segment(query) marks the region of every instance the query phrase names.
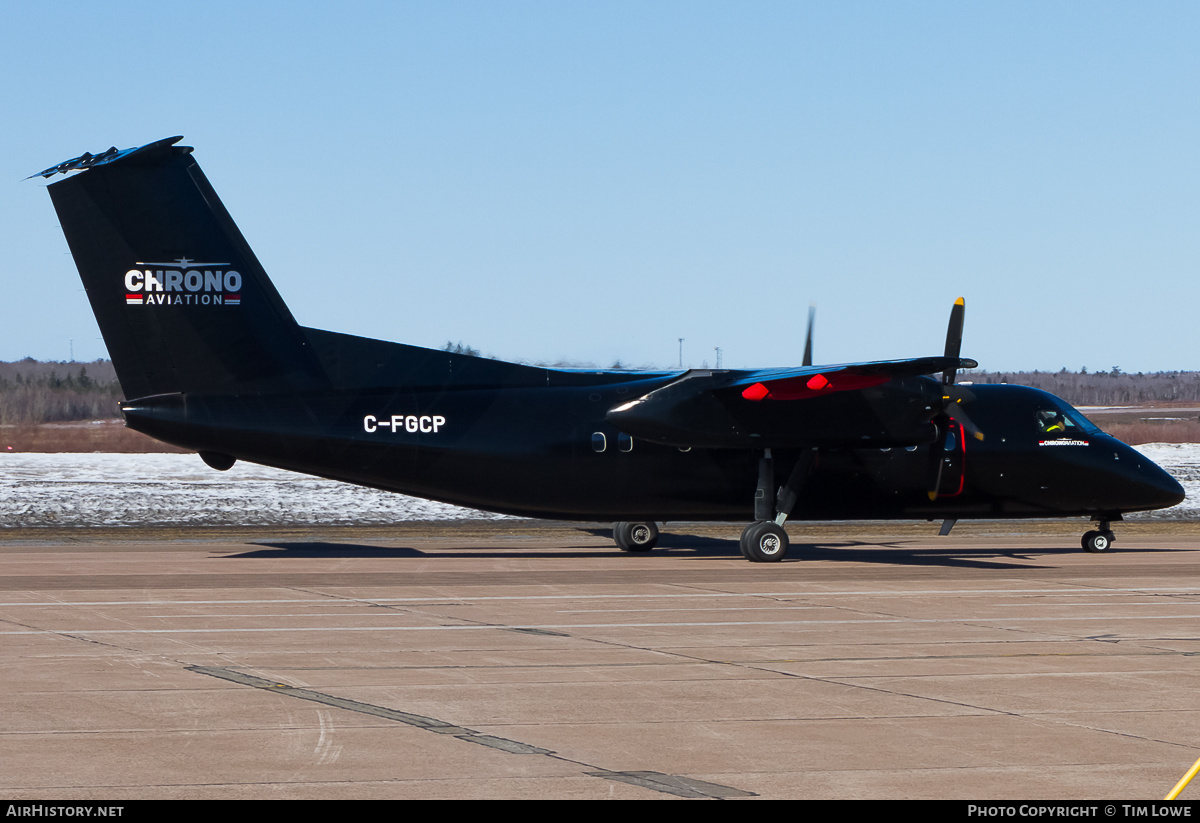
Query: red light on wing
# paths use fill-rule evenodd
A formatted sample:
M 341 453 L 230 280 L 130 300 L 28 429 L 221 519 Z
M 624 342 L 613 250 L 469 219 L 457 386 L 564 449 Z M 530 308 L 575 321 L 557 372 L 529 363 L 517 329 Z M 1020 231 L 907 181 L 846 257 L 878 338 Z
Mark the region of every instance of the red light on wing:
M 827 376 L 823 374 L 785 378 L 772 381 L 756 383 L 741 392 L 744 398 L 756 402 L 764 399 L 781 400 L 798 400 L 836 392 L 856 390 L 880 385 L 889 381 L 891 376 L 879 374 L 859 374 L 846 370 Z
M 741 394 L 745 399 L 757 402 L 767 397 L 770 393 L 766 386 L 760 382 L 747 387 Z

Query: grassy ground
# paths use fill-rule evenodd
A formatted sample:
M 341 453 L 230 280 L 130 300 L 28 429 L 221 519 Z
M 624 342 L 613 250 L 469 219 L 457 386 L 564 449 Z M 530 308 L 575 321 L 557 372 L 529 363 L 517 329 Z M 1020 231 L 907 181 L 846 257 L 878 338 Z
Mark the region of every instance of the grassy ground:
M 1174 409 L 1167 407 L 1158 408 L 1097 412 L 1090 413 L 1088 417 L 1105 431 L 1122 441 L 1131 445 L 1141 445 L 1147 443 L 1200 443 L 1200 421 L 1194 408 Z
M 5 425 L 0 427 L 0 450 L 17 453 L 183 453 L 187 451 L 165 444 L 125 427 L 122 420 L 97 420 L 59 423 Z

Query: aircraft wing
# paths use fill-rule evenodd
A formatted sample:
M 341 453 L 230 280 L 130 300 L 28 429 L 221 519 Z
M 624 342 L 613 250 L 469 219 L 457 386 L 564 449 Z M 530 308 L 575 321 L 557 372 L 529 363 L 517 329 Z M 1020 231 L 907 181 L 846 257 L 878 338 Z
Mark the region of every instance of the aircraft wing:
M 634 437 L 680 447 L 741 448 L 847 447 L 851 448 L 908 446 L 931 441 L 937 435 L 931 419 L 943 408 L 941 382 L 922 376 L 960 368 L 975 368 L 974 360 L 939 356 L 901 360 L 732 372 L 690 371 L 656 389 L 609 410 L 607 420 Z
M 937 356 L 911 359 L 777 369 L 767 369 L 741 373 L 729 382 L 729 386 L 743 389 L 742 396 L 750 401 L 773 400 L 801 400 L 837 392 L 848 391 L 880 385 L 894 379 L 932 374 L 958 368 L 975 368 L 978 364 L 973 360 Z

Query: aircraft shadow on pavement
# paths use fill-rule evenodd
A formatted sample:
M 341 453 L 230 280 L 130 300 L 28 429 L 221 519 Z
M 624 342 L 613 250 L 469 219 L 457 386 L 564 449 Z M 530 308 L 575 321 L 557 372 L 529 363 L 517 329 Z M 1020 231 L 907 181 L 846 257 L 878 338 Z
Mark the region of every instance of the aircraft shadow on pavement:
M 282 558 L 332 558 L 336 559 L 357 558 L 405 558 L 494 559 L 512 551 L 512 546 L 474 546 L 457 548 L 449 544 L 432 552 L 410 547 L 315 541 L 301 542 L 257 542 L 252 545 L 264 548 L 221 556 L 225 558 L 249 559 Z M 566 546 L 561 548 L 531 547 L 521 550 L 521 556 L 561 559 L 575 559 L 593 558 L 607 554 L 620 557 L 625 554 L 614 546 L 610 553 L 592 546 Z
M 1034 551 L 971 549 L 918 549 L 908 546 L 910 537 L 887 541 L 836 540 L 809 542 L 793 539 L 785 563 L 819 560 L 852 561 L 886 565 L 984 567 L 993 569 L 998 567 L 1029 568 L 1025 563 L 998 563 L 996 559 L 1029 560 L 1047 554 L 1077 553 L 1079 549 L 1044 548 Z M 678 533 L 662 533 L 651 555 L 661 551 L 665 557 L 672 551 L 685 551 L 698 556 L 740 556 L 737 540 Z M 583 528 L 579 530 L 601 537 L 608 537 L 612 532 L 602 528 Z
M 816 561 L 858 562 L 893 566 L 1030 569 L 1035 568 L 1057 568 L 1054 558 L 1083 554 L 1079 545 L 1072 545 L 1072 537 L 1064 535 L 1048 539 L 1046 544 L 1033 548 L 994 548 L 987 538 L 979 540 L 978 547 L 949 546 L 945 548 L 915 547 L 911 537 L 869 541 L 847 539 L 806 542 L 793 538 L 785 563 Z M 710 553 L 739 555 L 737 541 L 678 534 L 661 536 L 655 551 L 665 548 L 694 549 L 701 545 L 723 546 L 721 550 Z M 1166 549 L 1140 548 L 1123 548 L 1116 546 L 1110 554 L 1123 554 L 1170 551 Z M 1050 560 L 1046 565 L 1031 565 L 1029 561 Z M 1068 545 L 1052 545 L 1061 540 Z M 696 554 L 710 552 L 703 549 Z
M 1030 568 L 1027 563 L 998 563 L 999 558 L 1028 561 L 1044 555 L 1077 553 L 1079 549 L 1048 548 L 1034 550 L 941 549 L 913 548 L 908 545 L 909 539 L 886 541 L 835 540 L 808 543 L 794 539 L 784 563 L 823 560 L 864 562 L 883 565 L 997 568 L 997 567 Z M 654 552 L 687 551 L 694 555 L 740 557 L 737 540 L 673 533 L 660 536 Z M 607 536 L 609 532 L 603 529 L 580 529 L 599 536 Z
M 978 548 L 949 547 L 945 548 L 912 547 L 908 538 L 883 541 L 837 540 L 793 543 L 784 564 L 820 561 L 858 562 L 886 566 L 1032 569 L 1053 567 L 1058 564 L 1029 565 L 1034 561 L 1081 553 L 1078 547 L 1048 546 L 1031 549 L 990 549 L 985 542 Z M 410 547 L 324 541 L 255 542 L 256 549 L 222 556 L 228 558 L 332 558 L 397 558 L 437 557 L 451 559 L 478 559 L 495 558 L 503 552 L 511 553 L 512 546 L 473 546 L 457 549 L 450 545 L 432 552 Z M 741 558 L 737 542 L 733 539 L 675 533 L 663 533 L 653 551 L 635 556 L 649 559 L 678 560 L 683 555 L 695 558 Z M 523 557 L 555 559 L 613 557 L 628 556 L 615 547 L 564 546 L 560 547 L 532 547 L 520 551 Z M 600 537 L 610 536 L 606 529 L 580 528 L 579 532 Z M 1153 549 L 1117 549 L 1113 553 L 1158 551 Z

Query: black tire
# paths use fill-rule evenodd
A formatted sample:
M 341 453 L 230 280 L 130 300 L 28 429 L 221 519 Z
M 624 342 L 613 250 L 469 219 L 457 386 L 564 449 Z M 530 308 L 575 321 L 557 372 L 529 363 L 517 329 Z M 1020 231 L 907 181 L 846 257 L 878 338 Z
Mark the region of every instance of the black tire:
M 1086 551 L 1092 553 L 1104 553 L 1111 550 L 1114 537 L 1113 533 L 1109 531 L 1090 530 L 1084 534 L 1081 540 L 1082 548 Z
M 621 550 L 627 552 L 647 552 L 653 549 L 659 536 L 659 531 L 655 522 L 628 522 L 622 521 L 614 524 L 613 531 L 613 539 Z
M 742 540 L 743 553 L 750 562 L 778 562 L 783 560 L 787 553 L 790 541 L 784 528 L 771 521 L 759 521 L 750 525 L 743 533 Z

